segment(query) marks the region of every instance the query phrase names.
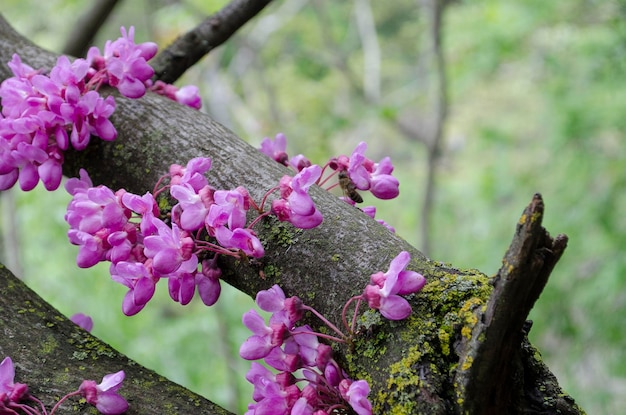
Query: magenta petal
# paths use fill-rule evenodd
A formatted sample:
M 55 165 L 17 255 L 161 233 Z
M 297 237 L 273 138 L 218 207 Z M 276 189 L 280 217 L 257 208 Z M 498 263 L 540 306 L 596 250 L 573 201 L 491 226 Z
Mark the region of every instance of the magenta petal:
M 263 310 L 267 312 L 274 312 L 282 310 L 284 306 L 285 295 L 281 287 L 276 284 L 267 290 L 258 291 L 255 301 L 258 306 Z
M 56 190 L 59 186 L 61 182 L 62 176 L 62 168 L 60 163 L 56 160 L 52 159 L 48 159 L 48 160 L 38 167 L 38 172 L 45 187 L 48 191 Z
M 14 378 L 15 374 L 13 363 L 10 357 L 5 357 L 0 365 L 0 393 L 8 393 L 12 390 L 12 386 L 14 382 Z
M 381 304 L 379 310 L 384 317 L 390 320 L 400 320 L 404 319 L 410 315 L 412 310 L 407 300 L 397 295 L 393 295 L 386 298 L 381 298 Z
M 265 335 L 271 333 L 271 329 L 265 325 L 265 322 L 263 318 L 257 311 L 253 309 L 243 314 L 242 320 L 243 324 L 251 331 L 255 334 L 260 335 Z
M 208 306 L 215 304 L 219 297 L 221 292 L 221 286 L 218 279 L 207 278 L 202 276 L 198 273 L 197 282 L 197 286 L 199 295 L 203 303 Z
M 105 392 L 98 395 L 96 406 L 97 410 L 101 413 L 105 415 L 118 415 L 126 412 L 128 408 L 128 404 L 126 400 L 115 392 Z
M 6 190 L 14 186 L 18 179 L 19 173 L 18 169 L 15 169 L 5 174 L 0 175 L 0 190 Z
M 397 293 L 399 295 L 405 295 L 417 292 L 425 285 L 426 281 L 423 275 L 413 271 L 405 271 L 400 272 L 398 281 L 399 289 Z
M 122 308 L 123 313 L 127 316 L 131 316 L 136 314 L 140 311 L 145 307 L 145 303 L 141 305 L 135 304 L 134 299 L 133 290 L 129 290 L 123 299 Z
M 151 299 L 154 294 L 155 290 L 155 284 L 151 278 L 143 277 L 138 279 L 136 284 L 134 288 L 134 293 L 133 300 L 135 304 L 139 306 L 144 305 Z
M 258 336 L 251 336 L 244 342 L 240 348 L 239 354 L 243 358 L 247 360 L 255 360 L 263 358 L 268 355 L 273 348 L 271 344 L 262 337 Z
M 36 167 L 32 164 L 28 163 L 20 170 L 19 175 L 19 180 L 20 188 L 24 191 L 29 191 L 33 189 L 37 184 L 39 180 L 39 175 Z
M 121 387 L 122 383 L 125 378 L 125 371 L 121 370 L 115 373 L 111 373 L 104 376 L 100 384 L 96 385 L 99 390 L 104 392 L 109 391 L 115 392 Z

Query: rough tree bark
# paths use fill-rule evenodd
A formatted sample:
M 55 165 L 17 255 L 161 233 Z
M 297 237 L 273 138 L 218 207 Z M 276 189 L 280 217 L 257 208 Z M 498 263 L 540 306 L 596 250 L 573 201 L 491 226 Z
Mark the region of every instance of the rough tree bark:
M 266 249 L 266 257 L 245 263 L 225 259 L 221 264 L 226 282 L 251 295 L 278 282 L 288 295 L 298 295 L 337 324 L 343 304 L 351 296 L 360 294 L 371 273 L 387 269 L 390 260 L 403 250 L 412 253 L 410 268 L 424 274 L 429 282 L 421 292 L 409 298 L 414 312 L 409 319 L 399 322 L 385 321 L 368 312 L 368 323 L 352 349 L 337 349 L 337 355 L 352 376 L 367 379 L 373 388 L 370 396 L 376 414 L 493 414 L 584 413 L 562 390 L 525 335 L 525 319 L 564 247 L 565 237 L 550 238 L 541 225 L 543 204 L 537 195 L 522 217 L 501 271 L 493 280 L 475 270 L 462 270 L 431 260 L 373 220 L 318 188 L 311 193 L 325 219 L 320 228 L 302 231 L 269 219 L 256 229 Z M 185 164 L 191 157 L 208 156 L 214 160 L 209 179 L 218 189 L 245 185 L 255 199 L 276 183 L 286 171 L 207 116 L 150 93 L 142 99 L 133 101 L 116 96 L 117 106 L 113 119 L 119 134 L 116 141 L 108 144 L 95 139 L 86 152 L 66 154 L 64 174 L 76 177 L 79 167 L 86 167 L 95 182 L 141 194 L 150 189 L 171 163 Z M 6 272 L 0 273 L 0 327 L 4 335 L 0 341 L 0 355 L 10 355 L 17 364 L 18 377 L 26 379 L 41 396 L 58 396 L 61 390 L 72 390 L 87 371 L 95 377 L 122 368 L 129 374 L 123 390 L 131 405 L 131 414 L 168 413 L 224 413 L 207 401 L 180 389 L 117 354 L 99 341 L 72 326 Z M 7 62 L 16 51 L 32 67 L 50 68 L 57 57 L 26 41 L 0 17 L 0 62 Z M 67 405 L 67 413 L 89 413 L 84 407 Z M 0 81 L 11 75 L 7 67 L 0 64 Z

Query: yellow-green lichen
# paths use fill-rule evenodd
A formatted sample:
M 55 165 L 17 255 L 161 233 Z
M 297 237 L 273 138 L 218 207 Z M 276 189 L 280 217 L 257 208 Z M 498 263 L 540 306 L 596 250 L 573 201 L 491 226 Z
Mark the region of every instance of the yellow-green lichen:
M 461 368 L 462 371 L 467 371 L 472 366 L 473 362 L 473 357 L 471 356 L 467 356 L 463 362 Z
M 451 347 L 463 336 L 471 336 L 471 330 L 478 321 L 477 309 L 482 309 L 492 290 L 488 276 L 476 271 L 463 271 L 435 267 L 431 265 L 430 272 L 423 272 L 428 281 L 425 287 L 411 300 L 414 312 L 408 319 L 404 320 L 397 331 L 392 328 L 385 329 L 385 340 L 376 339 L 379 343 L 378 351 L 383 350 L 385 343 L 390 341 L 390 336 L 395 336 L 400 344 L 414 345 L 402 353 L 402 360 L 390 364 L 385 383 L 379 386 L 376 397 L 373 401 L 375 413 L 398 414 L 420 413 L 428 407 L 436 406 L 445 410 L 451 402 L 446 403 L 440 399 L 439 391 L 445 379 L 457 369 L 458 360 Z M 424 269 L 424 263 L 415 265 L 415 269 Z M 465 362 L 468 368 L 472 360 Z M 375 356 L 383 361 L 380 356 Z
M 41 343 L 41 351 L 45 354 L 49 354 L 56 351 L 59 345 L 59 344 L 56 338 L 51 335 L 48 335 L 45 340 Z
M 304 231 L 284 222 L 280 222 L 272 218 L 268 218 L 263 222 L 263 226 L 266 231 L 263 236 L 263 237 L 268 243 L 275 244 L 282 247 L 287 248 L 294 244 L 302 233 Z
M 280 267 L 271 264 L 267 264 L 263 269 L 264 277 L 273 280 L 278 279 L 282 274 Z
M 450 353 L 450 331 L 443 327 L 439 329 L 438 334 L 439 342 L 440 340 L 441 351 L 443 355 L 448 356 Z

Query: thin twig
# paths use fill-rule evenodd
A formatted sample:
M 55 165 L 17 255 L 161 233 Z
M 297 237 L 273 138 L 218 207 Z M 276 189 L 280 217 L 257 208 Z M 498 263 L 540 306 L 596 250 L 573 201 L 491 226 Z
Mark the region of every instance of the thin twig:
M 118 2 L 120 0 L 98 0 L 92 4 L 90 9 L 77 20 L 72 26 L 73 28 L 62 51 L 63 54 L 74 56 L 85 56 L 90 45 L 93 44 L 93 39 L 108 17 Z
M 446 65 L 442 45 L 442 23 L 444 10 L 446 2 L 438 0 L 430 0 L 432 50 L 434 55 L 437 80 L 436 95 L 433 100 L 435 108 L 432 135 L 426 142 L 428 152 L 427 163 L 427 174 L 425 186 L 425 192 L 421 212 L 421 249 L 427 256 L 430 251 L 431 238 L 430 233 L 431 214 L 434 201 L 436 167 L 440 156 L 442 139 L 448 110 L 447 89 L 447 80 L 445 71 Z
M 196 63 L 213 49 L 221 45 L 246 23 L 260 12 L 272 0 L 233 0 L 222 9 L 206 19 L 198 26 L 178 38 L 154 58 L 151 63 L 156 72 L 154 78 L 169 83 L 176 81 L 185 71 Z

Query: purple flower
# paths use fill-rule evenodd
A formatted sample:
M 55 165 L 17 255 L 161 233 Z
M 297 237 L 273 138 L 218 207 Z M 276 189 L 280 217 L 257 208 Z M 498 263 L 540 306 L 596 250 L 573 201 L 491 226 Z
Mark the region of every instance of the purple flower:
M 316 183 L 321 174 L 321 168 L 317 165 L 313 165 L 302 170 L 292 178 L 284 175 L 279 184 L 281 199 L 274 200 L 272 204 L 272 212 L 282 221 L 287 221 L 291 223 L 295 226 L 304 229 L 309 229 L 317 226 L 321 223 L 323 219 L 321 214 L 308 194 L 309 187 Z
M 153 68 L 147 62 L 157 53 L 157 45 L 151 42 L 135 44 L 134 39 L 134 27 L 130 26 L 128 33 L 124 27 L 120 29 L 122 37 L 114 41 L 107 41 L 104 48 L 104 54 L 100 55 L 99 49 L 93 46 L 88 53 L 88 62 L 97 69 L 105 66 L 109 85 L 117 88 L 121 94 L 129 98 L 139 98 L 145 94 L 146 84 L 154 74 Z
M 261 143 L 260 151 L 274 160 L 286 166 L 288 165 L 288 156 L 286 152 L 286 136 L 282 133 L 278 133 L 273 141 L 267 137 L 264 138 Z
M 393 166 L 389 157 L 385 157 L 378 163 L 374 164 L 374 170 L 371 175 L 370 186 L 371 193 L 376 197 L 383 200 L 393 199 L 399 195 L 399 183 L 397 179 L 390 174 L 393 172 Z
M 117 392 L 122 385 L 125 375 L 124 370 L 119 372 L 105 375 L 100 384 L 96 384 L 94 380 L 84 380 L 79 388 L 79 392 L 89 404 L 94 405 L 99 412 L 106 415 L 118 415 L 127 411 L 128 407 L 127 401 L 120 395 Z
M 206 260 L 202 262 L 202 270 L 200 273 L 196 273 L 195 280 L 198 290 L 199 295 L 204 304 L 208 306 L 215 304 L 219 297 L 221 292 L 220 278 L 222 273 L 221 269 L 217 266 L 215 258 L 211 260 Z
M 169 171 L 171 178 L 171 185 L 180 185 L 189 184 L 195 192 L 199 192 L 203 187 L 208 186 L 208 181 L 204 175 L 211 167 L 211 159 L 206 157 L 198 157 L 190 160 L 185 167 L 175 164 L 171 164 Z
M 180 225 L 182 229 L 190 231 L 201 229 L 204 225 L 209 209 L 214 202 L 213 197 L 213 190 L 208 184 L 196 192 L 188 182 L 183 184 L 171 186 L 170 193 L 175 199 L 179 201 L 178 206 L 183 211 L 179 215 L 177 221 Z
M 211 227 L 215 228 L 226 225 L 232 230 L 245 227 L 246 223 L 246 213 L 249 208 L 249 196 L 247 192 L 242 186 L 234 190 L 218 190 L 213 194 L 214 204 L 210 207 L 209 214 L 207 218 L 207 224 Z
M 344 398 L 358 415 L 372 415 L 372 407 L 367 397 L 370 391 L 369 384 L 364 380 L 360 380 L 353 382 L 345 379 L 340 382 L 339 388 Z
M 93 327 L 93 321 L 91 317 L 82 313 L 76 313 L 70 317 L 70 320 L 83 329 L 88 332 L 92 332 L 91 331 Z
M 151 91 L 164 96 L 179 103 L 196 109 L 200 109 L 202 105 L 201 99 L 199 95 L 199 91 L 197 87 L 192 85 L 189 85 L 179 88 L 173 85 L 162 82 L 164 81 L 157 80 L 150 88 Z
M 120 262 L 116 264 L 111 264 L 110 269 L 111 278 L 115 281 L 124 285 L 129 289 L 123 300 L 122 307 L 123 313 L 128 316 L 134 315 L 141 311 L 154 294 L 156 281 L 158 281 L 144 264 L 135 262 Z
M 367 145 L 365 142 L 360 142 L 351 155 L 347 169 L 350 178 L 356 187 L 361 190 L 370 190 L 375 197 L 382 199 L 392 199 L 399 195 L 399 183 L 397 179 L 390 174 L 393 172 L 393 165 L 388 157 L 383 158 L 379 163 L 375 163 L 364 155 Z
M 371 308 L 378 309 L 385 318 L 392 320 L 401 320 L 407 317 L 411 312 L 411 308 L 406 299 L 399 296 L 406 295 L 419 291 L 425 284 L 426 280 L 421 274 L 413 271 L 409 271 L 404 269 L 410 261 L 410 254 L 403 250 L 397 257 L 392 260 L 389 270 L 385 273 L 379 272 L 371 276 L 371 284 L 366 287 L 363 295 Z
M 289 166 L 293 167 L 296 171 L 300 172 L 301 171 L 305 168 L 310 167 L 312 164 L 304 155 L 300 154 L 290 158 L 289 162 Z
M 128 192 L 124 192 L 121 197 L 121 201 L 123 206 L 133 211 L 141 216 L 140 229 L 141 233 L 144 237 L 158 233 L 153 221 L 159 214 L 159 209 L 153 195 L 148 192 L 142 196 L 136 195 Z
M 63 152 L 68 149 L 70 144 L 77 150 L 83 150 L 87 145 L 92 134 L 107 140 L 113 140 L 117 133 L 109 119 L 115 108 L 113 97 L 102 98 L 96 91 L 90 90 L 85 81 L 89 71 L 89 63 L 81 58 L 72 62 L 65 56 L 59 57 L 49 76 L 41 74 L 21 62 L 19 56 L 15 55 L 9 64 L 15 76 L 4 81 L 0 86 L 0 97 L 2 101 L 2 117 L 0 117 L 0 137 L 3 142 L 0 146 L 0 187 L 5 189 L 13 186 L 17 180 L 23 190 L 32 190 L 40 178 L 47 190 L 54 190 L 59 186 L 61 179 L 61 166 L 63 162 Z
M 201 109 L 202 103 L 199 93 L 199 88 L 193 85 L 186 85 L 174 92 L 175 98 L 178 103 L 197 109 Z
M 239 352 L 240 356 L 247 360 L 253 360 L 260 359 L 267 356 L 274 348 L 281 346 L 288 329 L 282 324 L 273 324 L 270 326 L 266 326 L 263 317 L 260 316 L 256 310 L 252 309 L 243 315 L 242 321 L 246 327 L 255 334 L 248 338 L 242 345 Z
M 195 256 L 193 252 L 195 245 L 193 240 L 186 231 L 181 231 L 177 225 L 172 223 L 171 228 L 158 218 L 153 218 L 152 221 L 157 230 L 158 234 L 145 237 L 143 242 L 145 247 L 144 250 L 146 257 L 153 259 L 152 266 L 154 270 L 161 275 L 167 275 L 177 270 L 183 261 L 186 261 Z
M 91 187 L 91 181 L 85 171 L 81 169 L 81 179 L 70 179 L 65 187 L 73 197 L 67 207 L 65 221 L 71 226 L 67 234 L 71 243 L 79 246 L 78 255 L 76 261 L 79 267 L 88 268 L 106 259 L 116 262 L 127 259 L 131 249 L 132 245 L 129 239 L 135 233 L 134 226 L 128 222 L 131 212 L 120 204 L 120 196 L 122 192 L 115 193 L 106 186 Z
M 2 408 L 3 403 L 8 402 L 18 403 L 18 402 L 28 395 L 28 388 L 26 384 L 18 383 L 14 383 L 15 370 L 14 369 L 13 363 L 10 357 L 5 357 L 0 364 L 0 408 Z
M 134 233 L 134 226 L 128 223 L 131 212 L 120 204 L 120 193 L 115 194 L 106 186 L 90 187 L 92 183 L 85 171 L 81 170 L 81 179 L 70 179 L 65 188 L 74 196 L 68 205 L 65 220 L 70 226 L 68 237 L 71 243 L 79 246 L 77 261 L 78 266 L 83 268 L 90 267 L 103 260 L 108 259 L 117 262 L 128 258 L 131 246 L 129 235 Z
M 198 259 L 194 254 L 189 260 L 182 262 L 180 266 L 175 273 L 170 274 L 168 278 L 168 287 L 171 298 L 182 305 L 185 305 L 189 303 L 195 294 L 197 267 L 198 269 Z
M 293 327 L 295 323 L 301 319 L 303 314 L 302 301 L 297 297 L 286 298 L 282 289 L 276 284 L 267 290 L 262 290 L 258 292 L 255 301 L 258 306 L 264 311 L 273 313 L 270 322 L 273 323 L 283 323 L 289 328 Z

